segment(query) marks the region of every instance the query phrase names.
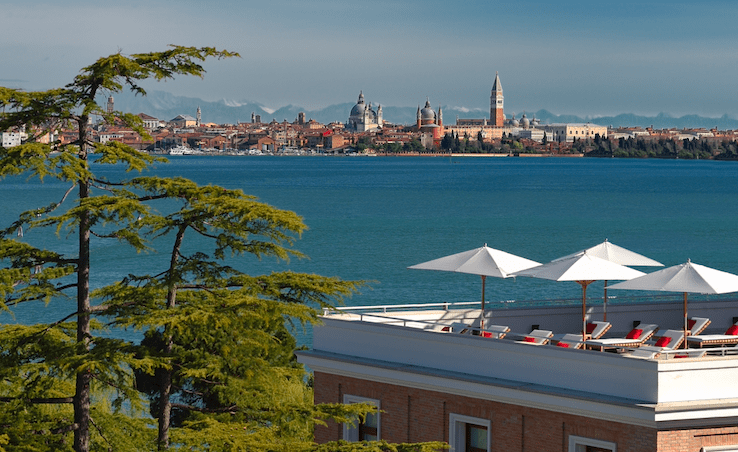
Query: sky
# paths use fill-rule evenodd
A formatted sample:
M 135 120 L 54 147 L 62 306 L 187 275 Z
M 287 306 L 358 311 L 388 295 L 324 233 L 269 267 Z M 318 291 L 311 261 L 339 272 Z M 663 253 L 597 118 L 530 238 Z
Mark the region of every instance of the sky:
M 491 86 L 498 71 L 504 93 L 506 114 L 546 109 L 556 114 L 601 116 L 621 113 L 720 116 L 738 117 L 738 2 L 731 0 L 598 1 L 562 0 L 558 1 L 434 0 L 206 0 L 117 0 L 16 1 L 0 0 L 0 61 L 0 86 L 40 91 L 65 85 L 97 58 L 119 52 L 129 54 L 164 50 L 168 44 L 215 47 L 240 53 L 240 58 L 207 61 L 205 78 L 182 77 L 162 83 L 146 83 L 147 88 L 210 101 L 255 102 L 274 109 L 291 104 L 309 110 L 355 101 L 362 90 L 368 102 L 385 106 L 415 106 L 429 99 L 431 104 L 488 111 Z

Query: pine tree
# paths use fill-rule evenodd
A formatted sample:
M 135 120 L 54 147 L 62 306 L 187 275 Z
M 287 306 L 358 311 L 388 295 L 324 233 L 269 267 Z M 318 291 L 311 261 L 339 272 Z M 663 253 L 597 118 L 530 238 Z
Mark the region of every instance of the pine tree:
M 202 187 L 186 179 L 137 175 L 158 160 L 118 142 L 98 143 L 91 140 L 90 119 L 98 116 L 110 124 L 115 120 L 146 136 L 140 120 L 133 115 L 106 111 L 97 102 L 98 95 L 128 89 L 145 96 L 139 81 L 149 78 L 161 80 L 181 75 L 203 75 L 202 61 L 209 57 L 224 58 L 238 55 L 212 48 L 173 47 L 164 52 L 130 55 L 114 54 L 86 67 L 67 87 L 34 93 L 0 87 L 0 130 L 25 127 L 30 136 L 26 144 L 0 151 L 0 175 L 58 179 L 70 187 L 52 204 L 28 210 L 0 233 L 0 292 L 0 309 L 11 311 L 19 304 L 42 300 L 55 305 L 70 297 L 76 301 L 74 310 L 50 324 L 0 326 L 0 427 L 0 444 L 7 450 L 165 450 L 172 444 L 198 450 L 317 450 L 312 441 L 312 425 L 328 419 L 344 423 L 363 416 L 372 408 L 365 405 L 313 405 L 303 368 L 294 360 L 295 342 L 289 326 L 316 321 L 321 309 L 329 308 L 356 289 L 357 283 L 318 276 L 285 272 L 251 277 L 239 270 L 233 257 L 301 257 L 291 246 L 305 227 L 299 215 L 261 203 L 240 191 L 213 186 Z M 122 275 L 119 281 L 92 292 L 90 282 L 97 269 L 90 264 L 90 236 L 125 243 L 144 257 L 149 251 L 168 252 L 169 263 L 156 274 Z M 74 251 L 53 251 L 32 246 L 19 232 L 50 227 L 75 239 Z M 440 444 L 396 445 L 379 444 L 351 445 L 351 450 L 431 450 Z M 139 328 L 145 337 L 140 343 L 111 337 L 102 330 L 108 325 L 118 328 Z M 104 165 L 120 165 L 137 177 L 111 181 L 102 176 Z M 70 143 L 44 140 L 63 127 L 74 127 L 77 139 Z M 147 406 L 159 429 L 150 428 Z M 193 248 L 185 245 L 193 236 L 199 240 Z

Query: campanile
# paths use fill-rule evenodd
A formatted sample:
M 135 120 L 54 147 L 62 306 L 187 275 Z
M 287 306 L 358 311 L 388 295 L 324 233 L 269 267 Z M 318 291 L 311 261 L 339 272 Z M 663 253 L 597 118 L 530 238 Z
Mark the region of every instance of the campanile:
M 496 127 L 502 127 L 504 124 L 504 101 L 503 92 L 497 71 L 495 79 L 491 92 L 490 105 L 490 123 Z

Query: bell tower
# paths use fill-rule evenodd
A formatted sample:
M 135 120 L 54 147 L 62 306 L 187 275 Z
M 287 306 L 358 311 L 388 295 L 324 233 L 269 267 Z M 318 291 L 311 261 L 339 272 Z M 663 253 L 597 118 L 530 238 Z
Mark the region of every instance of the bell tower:
M 491 91 L 490 106 L 490 124 L 496 127 L 502 127 L 504 124 L 504 97 L 498 73 L 496 72 L 495 80 Z

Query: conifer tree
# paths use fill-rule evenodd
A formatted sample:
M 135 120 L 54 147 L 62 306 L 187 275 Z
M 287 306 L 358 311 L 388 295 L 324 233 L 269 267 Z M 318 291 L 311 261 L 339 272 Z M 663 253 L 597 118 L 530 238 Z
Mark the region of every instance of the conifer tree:
M 158 159 L 113 140 L 104 144 L 92 141 L 90 123 L 94 117 L 127 126 L 146 137 L 141 121 L 133 115 L 106 111 L 96 102 L 99 95 L 128 89 L 145 96 L 140 81 L 150 78 L 162 81 L 180 75 L 203 75 L 202 61 L 208 58 L 228 58 L 238 54 L 214 49 L 173 46 L 165 52 L 128 55 L 114 54 L 86 67 L 67 87 L 40 92 L 27 92 L 0 87 L 0 130 L 25 129 L 30 136 L 24 145 L 0 150 L 0 176 L 27 176 L 60 181 L 68 187 L 53 204 L 28 209 L 0 233 L 0 309 L 13 312 L 18 305 L 41 301 L 57 304 L 74 299 L 74 308 L 49 324 L 0 324 L 0 447 L 10 450 L 166 450 L 170 445 L 187 446 L 190 450 L 323 450 L 428 451 L 440 447 L 437 443 L 397 445 L 381 443 L 317 446 L 312 441 L 312 424 L 328 419 L 344 423 L 363 416 L 372 408 L 362 405 L 313 405 L 302 367 L 295 363 L 290 325 L 316 321 L 318 313 L 356 289 L 356 283 L 330 278 L 286 272 L 252 276 L 240 271 L 234 258 L 272 256 L 282 259 L 301 256 L 291 245 L 305 227 L 299 215 L 269 206 L 237 190 L 198 185 L 186 179 L 140 175 Z M 91 237 L 125 243 L 146 259 L 148 252 L 167 252 L 169 263 L 156 274 L 122 275 L 118 281 L 93 291 L 91 283 L 97 270 L 91 264 Z M 56 251 L 35 247 L 22 231 L 53 228 L 61 237 L 73 238 L 74 247 L 62 246 Z M 113 337 L 101 330 L 108 326 L 141 329 L 144 339 L 139 343 Z M 102 176 L 103 165 L 119 165 L 136 177 L 112 181 Z M 53 137 L 60 128 L 73 128 L 77 137 L 69 143 Z M 158 428 L 145 416 L 147 405 Z

